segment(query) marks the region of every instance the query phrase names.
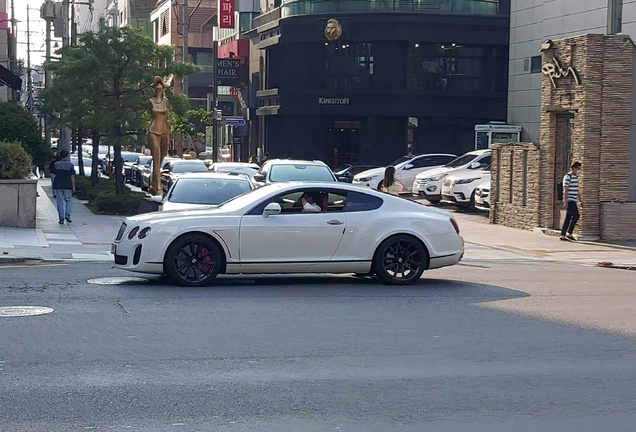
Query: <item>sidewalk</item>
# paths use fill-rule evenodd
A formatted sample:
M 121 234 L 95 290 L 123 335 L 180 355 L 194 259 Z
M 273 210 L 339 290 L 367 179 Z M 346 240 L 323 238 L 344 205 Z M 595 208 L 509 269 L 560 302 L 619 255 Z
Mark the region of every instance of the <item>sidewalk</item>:
M 468 261 L 489 260 L 542 261 L 563 262 L 587 265 L 596 265 L 600 262 L 610 262 L 616 265 L 632 267 L 636 265 L 636 250 L 627 249 L 589 243 L 565 242 L 556 237 L 546 235 L 540 232 L 522 230 L 489 224 L 486 217 L 476 214 L 466 214 L 459 212 L 453 213 L 459 224 L 462 235 L 466 243 L 466 254 L 464 258 Z
M 36 229 L 0 228 L 0 258 L 25 258 L 55 260 L 112 261 L 110 246 L 121 224 L 124 217 L 95 215 L 79 200 L 74 199 L 73 206 L 72 224 L 59 225 L 56 207 L 53 201 L 50 180 L 46 179 L 41 179 L 38 184 L 37 213 Z

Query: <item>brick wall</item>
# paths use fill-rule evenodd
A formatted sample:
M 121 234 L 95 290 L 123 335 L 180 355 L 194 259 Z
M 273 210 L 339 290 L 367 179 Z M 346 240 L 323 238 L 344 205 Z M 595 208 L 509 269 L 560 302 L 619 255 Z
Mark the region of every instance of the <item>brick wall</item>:
M 532 229 L 539 225 L 540 182 L 540 153 L 538 145 L 531 143 L 517 143 L 515 144 L 493 144 L 492 149 L 491 196 L 491 206 L 490 217 L 491 223 L 504 225 L 522 229 Z
M 607 202 L 601 204 L 601 238 L 608 240 L 636 240 L 636 202 Z

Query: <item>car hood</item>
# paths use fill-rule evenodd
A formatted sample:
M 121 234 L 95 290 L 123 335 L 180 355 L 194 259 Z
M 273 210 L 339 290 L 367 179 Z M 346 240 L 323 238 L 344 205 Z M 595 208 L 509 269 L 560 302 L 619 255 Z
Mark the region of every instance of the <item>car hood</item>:
M 354 179 L 358 179 L 363 178 L 376 176 L 380 175 L 384 175 L 385 168 L 379 167 L 381 168 L 376 168 L 364 171 L 354 176 Z
M 162 211 L 187 211 L 191 212 L 193 210 L 208 210 L 212 208 L 216 208 L 218 205 L 195 204 L 183 203 L 169 202 L 170 201 L 162 203 Z
M 423 179 L 432 177 L 443 174 L 448 174 L 454 171 L 458 170 L 458 168 L 451 168 L 444 166 L 445 167 L 441 167 L 433 169 L 427 170 L 417 175 L 416 174 L 416 179 Z
M 152 225 L 156 224 L 167 223 L 177 220 L 181 221 L 192 218 L 193 219 L 224 216 L 228 214 L 228 212 L 211 206 L 206 207 L 208 208 L 201 209 L 169 211 L 155 212 L 129 217 L 125 219 L 126 224 L 129 226 L 140 224 L 148 224 Z
M 490 180 L 489 180 L 487 181 L 486 181 L 477 185 L 476 188 L 479 189 L 485 189 L 489 190 L 490 188 Z
M 491 176 L 491 171 L 475 169 L 471 170 L 467 169 L 463 169 L 452 173 L 447 176 L 446 179 L 460 180 L 462 179 L 485 177 L 484 178 Z

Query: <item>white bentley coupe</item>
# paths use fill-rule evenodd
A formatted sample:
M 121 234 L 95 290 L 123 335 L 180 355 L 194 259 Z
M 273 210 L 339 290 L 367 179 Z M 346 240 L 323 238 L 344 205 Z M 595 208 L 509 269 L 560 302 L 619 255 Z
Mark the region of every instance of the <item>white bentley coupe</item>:
M 410 284 L 416 282 L 425 270 L 458 264 L 464 253 L 464 243 L 455 220 L 449 213 L 381 192 L 333 182 L 329 183 L 275 183 L 244 193 L 214 208 L 198 210 L 150 213 L 125 219 L 112 246 L 116 267 L 136 272 L 167 275 L 177 284 L 185 286 L 205 286 L 219 274 L 344 273 L 376 274 L 382 282 L 389 284 Z

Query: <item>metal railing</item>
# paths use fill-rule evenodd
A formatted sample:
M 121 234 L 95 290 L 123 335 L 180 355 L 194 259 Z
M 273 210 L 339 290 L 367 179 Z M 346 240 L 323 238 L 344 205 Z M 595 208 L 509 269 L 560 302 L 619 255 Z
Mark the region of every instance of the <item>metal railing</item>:
M 283 0 L 281 17 L 300 15 L 323 14 L 341 12 L 398 12 L 456 14 L 479 15 L 499 15 L 499 0 Z

